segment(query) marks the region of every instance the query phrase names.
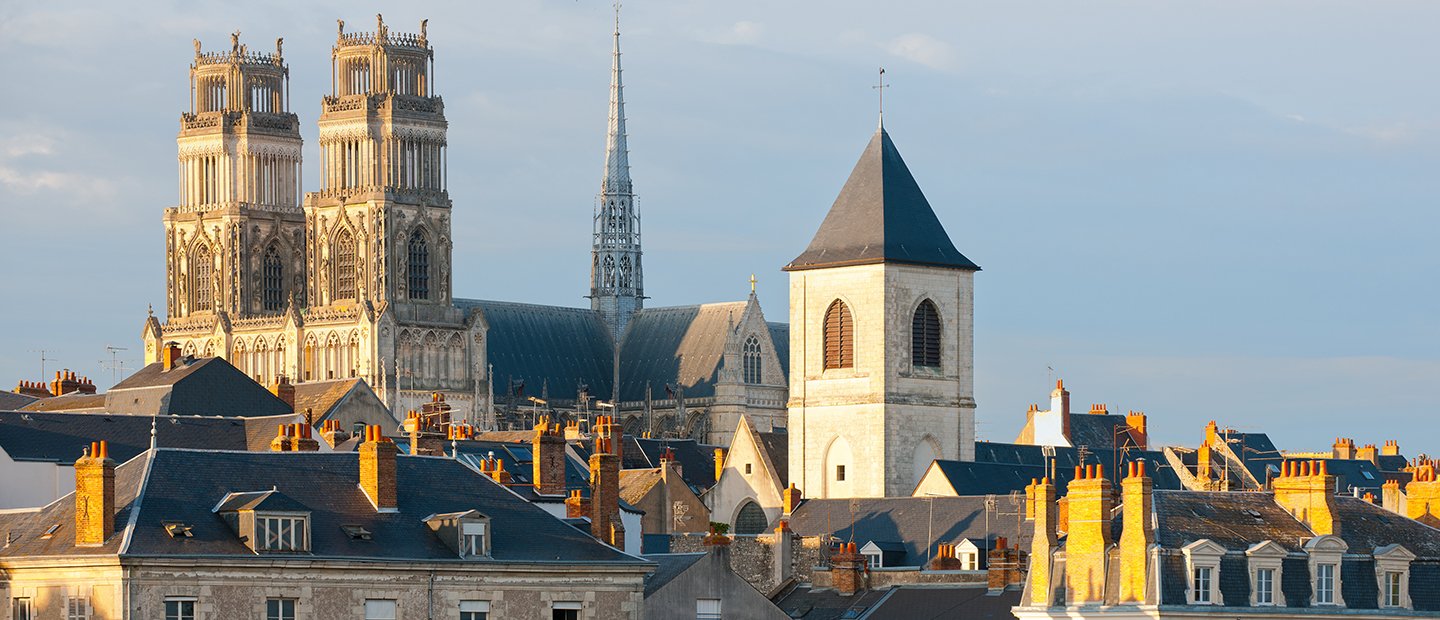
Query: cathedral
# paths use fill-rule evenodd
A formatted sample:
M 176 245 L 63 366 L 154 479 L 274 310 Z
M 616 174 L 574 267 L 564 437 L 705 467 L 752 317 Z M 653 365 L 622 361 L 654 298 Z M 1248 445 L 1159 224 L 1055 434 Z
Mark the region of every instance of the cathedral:
M 158 360 L 167 342 L 191 356 L 220 356 L 263 384 L 364 379 L 398 417 L 441 393 L 455 416 L 489 428 L 528 428 L 538 414 L 585 419 L 593 412 L 618 413 L 628 433 L 692 438 L 726 446 L 742 415 L 763 430 L 785 427 L 790 337 L 785 324 L 767 322 L 755 294 L 736 302 L 646 309 L 639 216 L 629 168 L 618 18 L 615 26 L 605 161 L 594 209 L 589 307 L 558 307 L 455 297 L 452 290 L 453 203 L 447 187 L 448 146 L 444 103 L 433 85 L 435 55 L 423 21 L 417 33 L 393 33 L 378 15 L 374 32 L 348 32 L 340 21 L 332 51 L 331 92 L 320 101 L 318 191 L 303 192 L 301 122 L 292 107 L 282 39 L 272 52 L 254 52 L 232 35 L 229 49 L 205 52 L 197 40 L 190 70 L 190 107 L 181 117 L 178 145 L 179 203 L 165 210 L 166 315 L 148 317 L 142 333 L 147 364 Z

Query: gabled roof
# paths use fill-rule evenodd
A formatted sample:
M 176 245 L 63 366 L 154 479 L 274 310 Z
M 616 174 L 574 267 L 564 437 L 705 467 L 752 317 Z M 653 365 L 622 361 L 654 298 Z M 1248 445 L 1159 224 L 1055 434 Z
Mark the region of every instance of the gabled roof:
M 456 306 L 469 311 L 480 310 L 489 326 L 486 339 L 488 361 L 492 365 L 497 403 L 505 403 L 507 381 L 523 382 L 523 396 L 540 396 L 543 390 L 548 392 L 552 404 L 574 402 L 579 384 L 586 384 L 591 395 L 608 399 L 611 392 L 613 361 L 613 347 L 608 329 L 595 311 L 588 309 L 484 300 L 455 299 Z
M 233 492 L 228 494 L 214 507 L 213 512 L 217 513 L 242 511 L 246 510 L 255 511 L 308 512 L 308 508 L 276 490 L 243 492 Z
M 674 553 L 648 554 L 641 556 L 646 560 L 656 563 L 657 567 L 653 573 L 646 577 L 644 595 L 649 596 L 682 574 L 707 554 L 703 552 L 697 553 Z
M 921 497 L 805 500 L 790 516 L 789 523 L 792 530 L 802 536 L 831 535 L 843 541 L 853 541 L 862 546 L 871 541 L 898 543 L 905 546 L 905 565 L 918 566 L 924 563 L 932 534 L 935 542 L 951 542 L 964 538 L 982 540 L 999 536 L 1019 540 L 1019 534 L 1029 534 L 1031 530 L 1018 528 L 1014 515 L 1016 511 L 1023 511 L 1023 503 L 1016 507 L 1001 497 L 995 511 L 990 514 L 989 531 L 986 531 L 986 496 L 965 496 L 961 497 Z
M 788 456 L 789 438 L 788 433 L 783 430 L 777 431 L 755 433 L 759 440 L 757 444 L 762 453 L 763 458 L 767 459 L 774 472 L 781 489 L 787 488 L 789 483 L 788 474 Z
M 105 395 L 105 411 L 113 413 L 129 413 L 149 415 L 205 415 L 239 417 L 279 415 L 294 412 L 292 407 L 221 358 L 183 358 L 178 365 L 167 371 L 160 362 L 149 364 L 110 389 Z
M 0 412 L 0 448 L 14 460 L 51 462 L 72 464 L 92 441 L 106 440 L 111 457 L 122 463 L 149 449 L 152 422 L 155 428 L 157 444 L 163 447 L 232 450 L 267 450 L 271 439 L 276 435 L 278 425 L 296 421 L 295 414 L 258 418 L 237 418 L 206 416 L 156 416 L 97 413 Z
M 1088 448 L 1082 464 L 1078 448 L 1059 446 L 1054 448 L 1053 466 L 1055 473 L 1053 478 L 1061 495 L 1065 493 L 1076 465 L 1103 464 L 1106 477 L 1117 485 L 1125 464 L 1142 459 L 1148 462 L 1148 473 L 1152 477 L 1155 489 L 1180 489 L 1184 486 L 1161 452 L 1132 449 L 1117 451 Z M 989 463 L 1024 465 L 1032 468 L 1001 474 L 999 479 L 981 483 L 998 485 L 1008 481 L 1013 484 L 1018 474 L 1038 477 L 1035 472 L 1043 472 L 1047 460 L 1043 453 L 1043 447 L 1038 445 L 977 441 L 975 445 L 975 461 L 982 464 Z M 997 475 L 994 470 L 979 466 L 977 475 Z M 1019 487 L 1021 491 L 1030 480 L 1026 477 Z M 964 481 L 965 477 L 956 477 L 956 483 Z
M 882 262 L 915 264 L 978 271 L 978 266 L 957 250 L 882 125 L 873 136 L 807 249 L 784 268 L 788 271 Z
M 620 471 L 619 486 L 619 492 L 621 499 L 633 505 L 638 505 L 643 499 L 662 479 L 662 471 L 658 468 L 652 469 L 626 469 Z
M 0 391 L 0 410 L 13 410 L 18 409 L 39 400 L 35 397 L 8 391 Z
M 106 394 L 102 393 L 94 394 L 87 394 L 79 392 L 72 392 L 59 396 L 34 400 L 17 409 L 28 411 L 98 412 L 105 410 Z
M 675 460 L 681 467 L 681 477 L 696 495 L 715 485 L 713 452 L 716 446 L 701 444 L 693 439 L 647 438 L 638 438 L 627 436 L 630 440 L 625 442 L 627 450 L 623 454 L 626 461 L 631 462 L 632 455 L 644 458 L 640 467 L 659 467 L 662 454 L 668 448 L 673 452 Z M 588 459 L 588 452 L 582 449 L 589 447 L 581 444 L 581 451 Z M 634 453 L 628 449 L 632 446 L 638 448 Z
M 310 411 L 314 414 L 313 421 L 316 425 L 328 419 L 333 409 L 348 395 L 360 385 L 365 383 L 363 379 L 354 378 L 335 380 L 304 382 L 295 384 L 295 401 L 294 410 L 298 412 Z M 360 389 L 368 389 L 368 385 Z
M 668 384 L 681 386 L 685 399 L 712 397 L 723 361 L 726 341 L 733 326 L 739 323 L 746 309 L 746 302 L 733 302 L 645 309 L 636 313 L 627 327 L 620 353 L 621 401 L 644 401 L 647 383 L 655 400 L 667 399 L 665 388 Z

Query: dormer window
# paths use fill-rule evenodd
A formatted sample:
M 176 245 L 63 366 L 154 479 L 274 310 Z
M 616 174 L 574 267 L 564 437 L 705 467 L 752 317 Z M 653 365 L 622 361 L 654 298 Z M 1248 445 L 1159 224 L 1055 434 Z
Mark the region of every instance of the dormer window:
M 1341 591 L 1340 565 L 1342 556 L 1348 549 L 1348 545 L 1339 537 L 1332 535 L 1324 535 L 1309 540 L 1304 547 L 1309 556 L 1309 563 L 1312 583 L 1313 601 L 1314 605 L 1341 606 L 1345 605 Z
M 488 522 L 481 520 L 474 521 L 462 521 L 460 525 L 461 538 L 460 555 L 465 556 L 488 556 L 487 533 Z
M 1330 563 L 1318 563 L 1315 567 L 1315 588 L 1316 604 L 1323 605 L 1332 605 L 1336 603 L 1335 597 L 1336 579 L 1336 564 Z
M 1415 557 L 1413 553 L 1399 545 L 1393 544 L 1375 549 L 1374 555 L 1380 598 L 1379 603 L 1382 608 L 1403 609 L 1411 609 L 1412 605 L 1409 589 L 1410 566 Z
M 462 558 L 482 558 L 491 556 L 491 544 L 490 520 L 486 515 L 474 510 L 461 512 L 437 514 L 427 517 L 424 521 L 441 540 Z
M 250 549 L 257 553 L 301 553 L 310 551 L 309 512 L 297 502 L 273 489 L 269 491 L 229 493 L 211 510 L 223 518 Z
M 980 569 L 980 545 L 977 545 L 975 541 L 967 538 L 955 545 L 955 557 L 959 562 L 960 566 L 960 570 L 968 570 L 972 571 Z
M 1187 604 L 1194 605 L 1224 605 L 1219 588 L 1220 561 L 1227 551 L 1224 547 L 1208 539 L 1201 539 L 1182 548 L 1190 578 L 1186 592 Z
M 255 517 L 256 551 L 303 551 L 308 550 L 306 531 L 306 517 L 289 515 L 257 515 Z
M 1257 606 L 1285 606 L 1284 593 L 1280 590 L 1279 583 L 1283 560 L 1288 554 L 1287 550 L 1271 540 L 1266 540 L 1252 546 L 1246 550 L 1251 580 L 1251 604 Z

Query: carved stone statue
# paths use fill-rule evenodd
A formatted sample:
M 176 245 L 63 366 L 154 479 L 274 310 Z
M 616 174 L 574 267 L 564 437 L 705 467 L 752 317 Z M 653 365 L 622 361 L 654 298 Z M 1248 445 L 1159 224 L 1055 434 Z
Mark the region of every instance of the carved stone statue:
M 275 54 L 277 58 L 283 56 L 283 37 L 276 39 L 276 52 Z
M 195 53 L 197 57 L 201 55 L 202 45 L 198 38 L 192 40 L 194 47 Z
M 337 19 L 337 40 L 343 40 L 345 23 L 343 19 Z
M 231 34 L 232 48 L 232 53 L 239 54 L 240 50 L 239 38 L 240 32 L 236 31 Z
M 420 28 L 420 40 L 425 41 L 427 37 L 428 19 L 424 19 L 421 23 Z

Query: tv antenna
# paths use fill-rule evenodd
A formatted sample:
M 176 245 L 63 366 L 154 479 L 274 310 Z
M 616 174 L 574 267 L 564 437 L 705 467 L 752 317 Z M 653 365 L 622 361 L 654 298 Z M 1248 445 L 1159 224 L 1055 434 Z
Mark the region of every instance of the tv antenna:
M 124 360 L 118 359 L 118 352 L 128 350 L 128 348 L 107 345 L 105 348 L 111 359 L 107 362 L 102 360 L 100 363 L 103 367 L 107 367 L 110 371 L 112 375 L 111 385 L 115 385 L 118 381 L 118 373 L 123 372 L 125 365 Z
M 38 350 L 29 350 L 28 352 L 40 354 L 41 371 L 40 375 L 40 379 L 42 382 L 46 380 L 46 361 L 53 361 L 54 358 L 46 358 L 47 350 L 40 349 Z

